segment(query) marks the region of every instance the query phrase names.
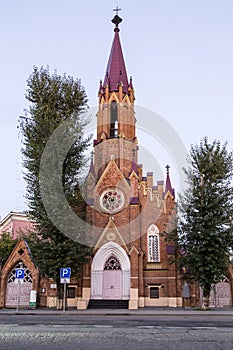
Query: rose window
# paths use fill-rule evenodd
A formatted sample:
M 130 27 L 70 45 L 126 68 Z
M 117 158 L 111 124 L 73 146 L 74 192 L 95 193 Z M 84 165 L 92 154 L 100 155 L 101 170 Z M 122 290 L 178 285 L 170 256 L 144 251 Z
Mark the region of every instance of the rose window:
M 123 193 L 119 190 L 106 190 L 101 196 L 101 204 L 103 208 L 107 211 L 112 212 L 116 212 L 120 210 L 123 206 L 124 202 L 124 197 Z

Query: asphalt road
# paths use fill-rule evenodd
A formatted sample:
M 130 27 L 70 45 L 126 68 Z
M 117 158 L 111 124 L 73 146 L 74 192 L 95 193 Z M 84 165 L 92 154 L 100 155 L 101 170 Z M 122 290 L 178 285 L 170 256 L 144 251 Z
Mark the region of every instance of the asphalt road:
M 144 315 L 113 315 L 109 314 L 99 315 L 77 315 L 61 314 L 57 315 L 47 314 L 43 315 L 9 314 L 0 315 L 0 325 L 22 325 L 20 326 L 29 325 L 69 325 L 86 326 L 101 325 L 105 326 L 129 328 L 143 326 L 150 327 L 148 326 L 157 327 L 209 327 L 228 328 L 233 330 L 233 315 L 228 316 L 212 315 Z M 233 350 L 233 343 L 232 348 Z
M 37 350 L 41 349 L 46 350 L 99 350 L 120 349 L 143 350 L 158 350 L 162 349 L 171 350 L 177 349 L 182 350 L 194 350 L 198 349 L 213 350 L 218 349 L 224 350 L 233 349 L 233 316 L 207 316 L 203 315 L 197 316 L 186 315 L 180 316 L 176 315 L 172 316 L 146 316 L 102 315 L 100 316 L 90 315 L 12 315 L 0 315 L 0 350 Z

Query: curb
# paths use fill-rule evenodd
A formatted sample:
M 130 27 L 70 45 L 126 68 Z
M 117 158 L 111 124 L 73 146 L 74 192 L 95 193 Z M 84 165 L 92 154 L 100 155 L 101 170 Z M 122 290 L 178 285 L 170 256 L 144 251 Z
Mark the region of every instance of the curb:
M 224 316 L 233 317 L 233 310 L 226 311 L 222 310 L 197 311 L 195 310 L 172 311 L 166 310 L 163 311 L 159 310 L 157 311 L 153 310 L 143 311 L 141 312 L 137 310 L 133 310 L 129 312 L 119 312 L 118 310 L 110 311 L 106 310 L 89 312 L 89 310 L 81 310 L 73 311 L 65 310 L 67 311 L 53 310 L 19 310 L 18 312 L 15 310 L 2 310 L 2 312 L 0 308 L 0 315 L 6 315 L 13 316 L 11 315 L 24 316 L 46 316 L 50 315 L 59 316 L 116 316 L 129 317 L 127 316 L 139 317 L 145 317 L 154 316 L 158 317 L 167 316 L 173 317 L 178 316 L 176 317 L 191 316 Z

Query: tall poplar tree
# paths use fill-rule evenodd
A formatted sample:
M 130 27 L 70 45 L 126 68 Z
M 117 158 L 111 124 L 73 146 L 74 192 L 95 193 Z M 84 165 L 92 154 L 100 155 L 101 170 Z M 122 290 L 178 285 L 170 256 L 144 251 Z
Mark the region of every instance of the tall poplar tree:
M 232 185 L 233 159 L 232 152 L 227 151 L 226 144 L 222 145 L 216 139 L 213 143 L 209 143 L 207 138 L 204 138 L 199 145 L 192 145 L 190 153 L 189 162 L 190 166 L 185 171 L 188 186 L 185 192 L 180 198 L 179 211 L 179 222 L 178 226 L 179 232 L 179 245 L 182 256 L 182 264 L 187 267 L 190 273 L 190 277 L 195 281 L 203 288 L 204 308 L 208 308 L 210 292 L 213 285 L 219 282 L 227 272 L 230 261 L 229 257 L 233 243 L 232 221 L 233 215 L 233 190 Z
M 54 279 L 59 283 L 59 268 L 64 267 L 71 267 L 72 276 L 78 276 L 87 254 L 89 254 L 89 250 L 86 246 L 81 244 L 78 238 L 83 227 L 75 226 L 70 217 L 72 213 L 77 214 L 82 219 L 78 222 L 85 222 L 85 207 L 80 190 L 80 184 L 82 180 L 83 166 L 85 166 L 85 158 L 84 154 L 89 144 L 89 138 L 84 136 L 84 128 L 89 120 L 86 116 L 87 106 L 87 97 L 80 80 L 76 80 L 69 76 L 60 76 L 55 72 L 51 75 L 48 68 L 39 68 L 35 67 L 27 82 L 26 98 L 29 102 L 29 109 L 20 119 L 20 127 L 23 137 L 23 163 L 25 170 L 25 178 L 27 185 L 27 192 L 26 197 L 28 201 L 29 213 L 35 221 L 37 228 L 36 232 L 27 237 L 34 259 L 41 272 Z M 61 186 L 63 197 L 57 192 L 59 182 Z M 63 211 L 67 200 L 69 211 Z M 63 233 L 69 231 L 69 236 Z M 56 171 L 61 168 L 61 173 Z M 53 212 L 55 217 L 50 217 Z M 70 148 L 66 149 L 68 144 Z M 42 161 L 46 157 L 46 161 Z

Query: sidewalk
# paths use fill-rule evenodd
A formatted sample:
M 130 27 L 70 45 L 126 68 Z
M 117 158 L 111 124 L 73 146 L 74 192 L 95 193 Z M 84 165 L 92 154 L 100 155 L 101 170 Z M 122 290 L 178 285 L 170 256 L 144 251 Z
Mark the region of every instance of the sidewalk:
M 191 315 L 200 316 L 204 315 L 205 316 L 209 315 L 210 316 L 233 316 L 233 308 L 211 308 L 210 310 L 206 311 L 196 308 L 171 308 L 151 307 L 145 308 L 147 307 L 135 310 L 121 309 L 96 309 L 78 310 L 74 308 L 71 308 L 65 311 L 51 308 L 31 309 L 19 309 L 18 312 L 14 309 L 0 309 L 0 315 L 64 315 L 78 315 L 76 316 L 84 315 L 97 316 L 110 315 L 133 316 L 171 316 L 186 316 Z

